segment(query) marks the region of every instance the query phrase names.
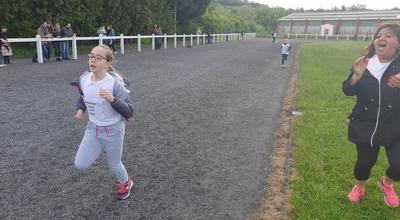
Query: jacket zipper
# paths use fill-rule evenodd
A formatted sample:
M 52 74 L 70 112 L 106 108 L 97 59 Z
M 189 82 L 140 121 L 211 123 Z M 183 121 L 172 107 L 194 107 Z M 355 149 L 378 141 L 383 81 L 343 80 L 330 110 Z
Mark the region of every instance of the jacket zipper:
M 379 89 L 378 96 L 378 107 L 376 123 L 375 128 L 371 136 L 371 141 L 370 139 L 371 147 L 372 149 L 373 145 L 373 139 L 378 127 L 379 121 L 380 112 L 381 108 L 381 80 L 378 80 Z

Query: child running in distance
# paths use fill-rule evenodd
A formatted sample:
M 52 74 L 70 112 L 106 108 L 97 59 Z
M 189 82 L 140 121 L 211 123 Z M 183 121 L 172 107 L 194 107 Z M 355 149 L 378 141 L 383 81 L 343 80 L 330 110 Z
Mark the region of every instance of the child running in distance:
M 282 54 L 282 58 L 281 67 L 284 68 L 285 66 L 285 62 L 287 62 L 287 59 L 289 55 L 289 51 L 291 50 L 291 47 L 289 43 L 288 44 L 288 39 L 284 39 L 282 45 L 281 43 Z
M 117 199 L 125 199 L 129 197 L 133 183 L 121 161 L 124 139 L 125 127 L 125 123 L 124 119 L 128 119 L 132 117 L 133 111 L 129 97 L 130 92 L 127 88 L 126 82 L 113 67 L 114 54 L 108 46 L 104 45 L 100 45 L 93 48 L 90 54 L 88 55 L 90 72 L 85 72 L 79 79 L 79 85 L 81 96 L 77 104 L 77 111 L 74 117 L 81 122 L 84 118 L 84 113 L 87 112 L 89 118 L 85 132 L 75 158 L 75 167 L 82 170 L 89 168 L 95 161 L 103 150 L 105 151 L 108 165 L 110 169 L 116 176 L 119 184 L 119 189 L 117 195 Z

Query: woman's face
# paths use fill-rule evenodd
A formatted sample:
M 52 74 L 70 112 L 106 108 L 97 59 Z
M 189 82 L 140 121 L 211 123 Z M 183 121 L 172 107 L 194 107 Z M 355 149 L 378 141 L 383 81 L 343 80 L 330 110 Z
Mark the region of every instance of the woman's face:
M 98 47 L 94 47 L 91 52 L 88 56 L 89 56 L 89 65 L 90 71 L 91 71 L 96 74 L 106 73 L 111 65 L 111 63 L 110 62 L 106 60 L 106 51 L 102 48 Z
M 395 34 L 392 29 L 388 28 L 384 28 L 380 30 L 376 36 L 376 38 L 373 43 L 374 44 L 375 52 L 381 62 L 387 62 L 391 60 L 395 55 L 397 50 L 399 47 L 399 40 L 397 36 Z

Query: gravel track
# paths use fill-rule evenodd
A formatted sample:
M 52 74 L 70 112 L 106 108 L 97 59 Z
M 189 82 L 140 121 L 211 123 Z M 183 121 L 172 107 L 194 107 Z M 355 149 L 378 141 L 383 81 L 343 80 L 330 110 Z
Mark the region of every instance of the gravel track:
M 271 44 L 269 40 L 255 39 L 188 48 L 181 48 L 156 51 L 145 50 L 139 54 L 134 51 L 126 51 L 125 55 L 117 57 L 116 68 L 128 78 L 135 92 L 133 96 L 136 112 L 136 122 L 127 125 L 123 158 L 123 162 L 136 184 L 128 200 L 117 202 L 115 195 L 114 178 L 108 170 L 104 154 L 85 173 L 74 168 L 74 157 L 83 134 L 85 123 L 78 123 L 73 120 L 77 91 L 68 85 L 87 68 L 85 55 L 79 56 L 79 60 L 67 62 L 55 62 L 39 65 L 25 59 L 11 60 L 12 65 L 0 69 L 0 176 L 0 219 L 246 219 L 257 207 L 264 195 L 266 177 L 270 171 L 267 159 L 272 150 L 273 137 L 290 73 L 290 67 L 280 68 L 280 44 Z M 289 67 L 293 60 L 289 56 Z

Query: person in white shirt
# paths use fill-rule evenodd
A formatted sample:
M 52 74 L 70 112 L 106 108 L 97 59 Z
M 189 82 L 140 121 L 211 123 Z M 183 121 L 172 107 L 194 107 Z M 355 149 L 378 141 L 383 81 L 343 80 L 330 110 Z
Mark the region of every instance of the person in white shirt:
M 290 53 L 291 48 L 290 44 L 289 44 L 287 39 L 284 39 L 282 45 L 281 43 L 282 57 L 281 66 L 283 69 L 285 65 L 284 65 L 287 60 L 287 59 L 289 55 L 289 51 Z
M 74 117 L 81 122 L 84 118 L 84 113 L 87 112 L 89 118 L 83 139 L 82 140 L 75 158 L 75 167 L 82 170 L 89 168 L 99 156 L 101 152 L 105 151 L 109 168 L 115 175 L 119 183 L 119 189 L 117 195 L 117 199 L 125 199 L 129 197 L 133 183 L 121 161 L 125 129 L 125 120 L 132 118 L 133 110 L 129 96 L 130 92 L 127 88 L 127 84 L 118 72 L 114 69 L 112 65 L 114 58 L 113 52 L 107 45 L 100 45 L 93 48 L 89 55 L 89 62 L 90 72 L 85 72 L 79 79 L 80 97 L 77 103 L 77 111 Z

